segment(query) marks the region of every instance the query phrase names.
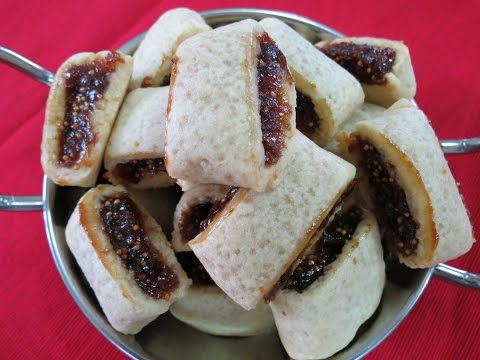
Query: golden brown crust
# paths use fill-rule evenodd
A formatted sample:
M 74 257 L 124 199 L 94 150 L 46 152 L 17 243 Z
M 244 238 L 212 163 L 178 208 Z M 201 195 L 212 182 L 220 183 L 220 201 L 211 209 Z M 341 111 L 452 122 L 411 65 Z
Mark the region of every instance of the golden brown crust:
M 91 198 L 91 193 L 87 193 L 85 196 L 84 201 L 81 201 L 78 205 L 79 210 L 80 224 L 83 228 L 87 235 L 90 240 L 91 244 L 104 267 L 113 278 L 117 277 L 113 269 L 113 263 L 108 260 L 105 255 L 106 255 L 105 249 L 103 249 L 102 243 L 98 236 L 98 232 L 94 230 L 98 227 L 96 227 L 89 211 L 86 207 L 89 202 L 93 201 Z M 128 299 L 131 299 L 128 295 L 129 290 L 124 288 L 123 284 L 119 283 L 118 286 L 119 286 L 123 296 Z M 108 248 L 107 252 L 110 251 Z
M 173 56 L 172 61 L 172 66 L 170 80 L 170 87 L 167 105 L 166 118 L 165 134 L 164 145 L 165 149 L 164 164 L 167 171 L 168 173 L 169 164 L 169 160 L 167 154 L 167 136 L 166 136 L 168 129 L 169 119 L 169 115 L 171 111 L 172 103 L 172 93 L 171 89 L 175 86 L 176 81 L 178 72 L 178 68 L 177 68 L 179 60 L 177 56 Z
M 423 244 L 424 248 L 424 260 L 428 262 L 432 260 L 435 250 L 438 244 L 438 236 L 434 220 L 432 203 L 428 192 L 418 170 L 408 156 L 395 144 L 383 134 L 378 134 L 375 138 L 375 142 L 377 145 L 381 144 L 382 153 L 388 153 L 390 158 L 398 159 L 402 164 L 403 177 L 408 177 L 411 182 L 411 186 L 414 186 L 417 192 L 417 200 L 426 205 L 425 206 L 421 222 L 427 235 L 424 240 Z M 353 143 L 358 135 L 359 134 L 353 133 L 350 138 Z

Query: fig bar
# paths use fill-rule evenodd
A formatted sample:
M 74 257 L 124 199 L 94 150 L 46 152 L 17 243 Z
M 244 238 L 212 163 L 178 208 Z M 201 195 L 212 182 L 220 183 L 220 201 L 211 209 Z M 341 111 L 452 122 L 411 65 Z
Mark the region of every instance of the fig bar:
M 133 72 L 129 87 L 130 91 L 140 87 L 156 87 L 169 84 L 172 58 L 179 44 L 187 38 L 204 31 L 210 30 L 210 28 L 199 14 L 189 9 L 183 8 L 177 8 L 166 12 L 157 20 L 147 32 L 133 56 Z
M 208 225 L 208 221 L 226 204 L 225 196 L 229 190 L 227 186 L 213 185 L 197 185 L 183 194 L 176 208 L 174 219 L 174 230 L 172 234 L 172 245 L 176 251 L 182 251 L 176 253 L 177 258 L 193 284 L 189 289 L 187 296 L 175 302 L 170 308 L 171 314 L 181 321 L 193 327 L 210 334 L 222 336 L 250 336 L 269 332 L 275 328 L 271 311 L 265 303 L 259 303 L 252 311 L 247 311 L 230 299 L 213 281 L 203 266 L 188 245 L 188 241 L 196 237 Z
M 275 327 L 272 312 L 266 303 L 259 303 L 254 309 L 247 311 L 240 306 L 231 299 L 216 285 L 197 285 L 194 283 L 189 289 L 187 295 L 170 306 L 170 312 L 175 318 L 199 330 L 213 335 L 222 336 L 252 336 L 274 332 Z
M 173 252 L 160 227 L 155 221 L 121 186 L 100 185 L 90 190 L 81 198 L 68 222 L 66 229 L 66 240 L 68 245 L 94 292 L 108 320 L 117 331 L 127 334 L 135 334 L 159 315 L 167 311 L 171 303 L 185 295 L 191 282 L 177 261 Z
M 108 179 L 115 184 L 121 184 L 129 188 L 142 189 L 166 187 L 174 184 L 175 180 L 167 175 L 164 162 L 164 137 L 167 105 L 169 88 L 164 86 L 159 88 L 137 89 L 130 92 L 126 97 L 113 128 L 106 148 L 104 161 Z
M 416 92 L 416 82 L 408 48 L 402 42 L 390 40 L 366 37 L 353 37 L 330 40 L 321 42 L 316 45 L 321 51 L 347 70 L 361 82 L 367 101 L 387 107 L 402 98 L 413 99 Z
M 251 309 L 263 298 L 272 298 L 283 274 L 295 267 L 295 263 L 305 250 L 318 238 L 319 230 L 326 226 L 331 216 L 342 201 L 344 196 L 350 189 L 355 172 L 355 167 L 334 155 L 323 150 L 297 131 L 293 143 L 293 157 L 277 187 L 272 190 L 261 193 L 247 189 L 239 189 L 235 192 L 231 190 L 227 195 L 230 199 L 223 203 L 224 207 L 215 215 L 203 232 L 188 243 L 217 285 L 235 301 L 246 309 Z
M 263 191 L 274 186 L 280 179 L 282 172 L 290 159 L 292 138 L 295 130 L 295 94 L 293 80 L 287 66 L 286 59 L 273 41 L 255 20 L 246 20 L 202 33 L 188 39 L 180 45 L 174 57 L 167 119 L 166 142 L 166 168 L 172 177 L 197 183 L 210 183 L 237 186 Z
M 281 340 L 290 357 L 294 359 L 321 359 L 326 358 L 341 350 L 351 342 L 360 326 L 374 313 L 380 302 L 385 282 L 385 268 L 378 226 L 372 214 L 366 214 L 363 219 L 350 211 L 336 215 L 331 224 L 327 227 L 313 250 L 305 256 L 289 280 L 286 287 L 280 291 L 270 305 Z
M 316 49 L 314 45 L 310 43 L 303 37 L 286 24 L 276 19 L 269 18 L 261 21 L 260 23 L 279 46 L 280 50 L 284 53 L 295 80 L 295 85 L 297 93 L 296 124 L 298 129 L 319 145 L 323 146 L 326 142 L 332 138 L 338 127 L 352 112 L 364 102 L 364 94 L 358 81 L 346 71 Z
M 41 149 L 41 161 L 43 169 L 46 175 L 59 185 L 64 185 L 90 187 L 95 184 L 102 162 L 104 152 L 108 138 L 119 108 L 125 94 L 131 74 L 132 64 L 132 58 L 119 52 L 102 51 L 96 54 L 92 53 L 79 53 L 69 58 L 57 71 L 47 102 Z
M 399 257 L 399 261 L 412 268 L 425 268 L 457 257 L 467 252 L 474 242 L 472 229 L 467 213 L 455 182 L 436 137 L 424 113 L 415 108 L 407 99 L 396 103 L 377 118 L 357 123 L 354 132 L 346 139 L 351 158 L 360 168 L 368 182 L 369 192 L 382 233 L 385 248 L 392 254 Z

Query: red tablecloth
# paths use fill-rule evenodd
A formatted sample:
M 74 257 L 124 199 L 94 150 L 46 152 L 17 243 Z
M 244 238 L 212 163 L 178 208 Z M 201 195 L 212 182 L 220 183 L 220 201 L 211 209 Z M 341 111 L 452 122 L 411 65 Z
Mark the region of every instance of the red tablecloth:
M 53 71 L 70 55 L 77 52 L 113 49 L 147 28 L 166 10 L 183 4 L 199 11 L 223 7 L 258 7 L 284 10 L 310 17 L 351 35 L 370 35 L 404 40 L 410 49 L 418 83 L 416 100 L 429 117 L 440 138 L 480 136 L 480 76 L 479 65 L 480 2 L 475 0 L 449 1 L 357 1 L 239 1 L 185 1 L 82 1 L 67 3 L 59 0 L 43 1 L 2 0 L 0 7 L 0 42 Z M 0 353 L 2 358 L 27 359 L 125 358 L 122 354 L 104 339 L 80 312 L 61 281 L 50 255 L 40 213 L 0 213 Z M 410 315 L 389 338 L 370 355 L 369 359 L 438 358 L 478 358 L 480 354 L 480 314 L 478 308 L 480 293 L 433 279 L 424 295 Z M 48 88 L 0 64 L 0 162 L 1 166 L 0 193 L 40 195 L 42 174 L 39 160 L 41 132 Z M 459 183 L 478 236 L 480 221 L 479 189 L 480 185 L 480 154 L 449 157 L 450 166 Z M 451 264 L 480 273 L 480 247 L 477 243 L 469 253 Z

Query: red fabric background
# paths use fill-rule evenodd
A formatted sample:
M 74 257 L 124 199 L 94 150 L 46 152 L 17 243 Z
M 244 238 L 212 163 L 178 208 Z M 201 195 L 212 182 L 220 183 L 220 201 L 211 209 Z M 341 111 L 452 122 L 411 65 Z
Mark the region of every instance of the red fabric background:
M 43 1 L 2 0 L 0 7 L 0 40 L 3 45 L 11 48 L 53 71 L 68 57 L 76 52 L 114 49 L 135 35 L 147 29 L 165 10 L 181 5 L 201 10 L 223 7 L 258 7 L 284 10 L 310 17 L 351 35 L 370 35 L 404 40 L 410 48 L 418 84 L 416 100 L 429 117 L 440 138 L 480 136 L 480 87 L 478 37 L 480 33 L 480 2 L 474 0 L 450 1 L 417 1 L 397 0 L 390 3 L 383 1 L 266 1 L 185 1 L 84 1 L 68 3 L 59 0 Z M 40 213 L 0 213 L 0 353 L 2 358 L 15 359 L 41 358 L 58 359 L 103 358 L 125 358 L 93 328 L 74 303 L 60 279 L 50 255 Z M 480 316 L 478 310 L 480 292 L 461 288 L 433 279 L 422 298 L 409 316 L 390 337 L 370 355 L 369 359 L 479 358 Z M 0 64 L 0 161 L 1 167 L 0 192 L 15 194 L 40 194 L 42 174 L 39 160 L 41 131 L 48 88 L 5 66 Z M 478 169 L 480 154 L 449 157 L 449 163 L 463 194 L 478 236 L 480 221 L 480 173 Z M 480 246 L 476 243 L 470 253 L 451 263 L 480 273 Z

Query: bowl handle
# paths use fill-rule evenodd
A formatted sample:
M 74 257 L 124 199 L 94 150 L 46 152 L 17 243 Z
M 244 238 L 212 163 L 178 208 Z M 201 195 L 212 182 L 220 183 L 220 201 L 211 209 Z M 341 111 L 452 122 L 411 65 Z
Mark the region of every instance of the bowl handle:
M 442 150 L 445 154 L 461 154 L 475 152 L 480 151 L 480 137 L 476 137 L 474 138 L 461 139 L 447 140 L 443 140 L 440 142 Z
M 37 64 L 17 53 L 5 47 L 0 45 L 0 62 L 4 62 L 8 65 L 17 69 L 40 82 L 46 85 L 51 86 L 54 78 L 54 74 Z
M 0 45 L 0 62 L 3 62 L 17 69 L 40 82 L 49 86 L 53 83 L 54 74 L 19 54 L 7 48 Z M 0 195 L 0 210 L 11 211 L 41 211 L 44 207 L 43 201 L 41 196 L 24 196 Z
M 461 270 L 446 264 L 440 263 L 434 269 L 434 275 L 442 279 L 453 283 L 459 285 L 467 287 L 476 289 L 480 289 L 480 274 L 471 273 L 463 270 Z
M 0 210 L 9 211 L 40 211 L 44 209 L 44 205 L 43 200 L 41 196 L 22 196 L 4 195 L 0 195 Z

